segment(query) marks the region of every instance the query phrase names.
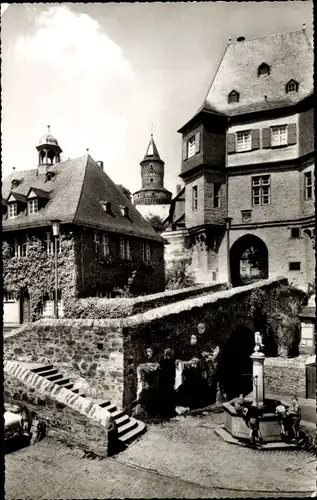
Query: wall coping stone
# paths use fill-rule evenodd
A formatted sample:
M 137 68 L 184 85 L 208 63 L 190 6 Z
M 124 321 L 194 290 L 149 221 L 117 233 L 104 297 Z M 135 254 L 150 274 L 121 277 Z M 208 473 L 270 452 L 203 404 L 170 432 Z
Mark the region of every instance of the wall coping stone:
M 276 357 L 267 357 L 265 360 L 265 365 L 268 366 L 292 367 L 297 368 L 303 368 L 305 365 L 305 357 L 288 358 Z
M 34 388 L 38 392 L 68 407 L 107 429 L 110 421 L 110 413 L 104 408 L 100 407 L 92 401 L 82 397 L 65 388 L 59 386 L 51 382 L 26 368 L 16 361 L 4 361 L 3 366 L 4 372 L 16 378 L 25 385 L 30 388 Z
M 122 326 L 134 326 L 140 323 L 144 323 L 159 319 L 165 316 L 180 314 L 181 312 L 203 306 L 207 304 L 217 303 L 224 299 L 228 299 L 234 297 L 238 297 L 239 295 L 243 295 L 254 290 L 269 287 L 275 284 L 287 284 L 287 278 L 282 276 L 280 277 L 263 280 L 260 280 L 255 283 L 248 285 L 237 287 L 230 290 L 221 291 L 208 294 L 179 301 L 175 303 L 164 305 L 136 315 L 125 318 L 124 325 Z

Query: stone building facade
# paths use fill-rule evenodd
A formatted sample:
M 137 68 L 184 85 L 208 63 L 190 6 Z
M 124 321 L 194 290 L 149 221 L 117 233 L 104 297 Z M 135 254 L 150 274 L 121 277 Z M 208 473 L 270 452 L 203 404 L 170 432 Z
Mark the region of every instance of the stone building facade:
M 249 40 L 239 37 L 236 42 L 229 42 L 204 102 L 194 117 L 178 131 L 182 134 L 183 154 L 180 176 L 185 184 L 184 234 L 190 239 L 192 266 L 197 282 L 228 281 L 235 285 L 262 278 L 285 275 L 289 281 L 305 289 L 314 279 L 315 214 L 313 82 L 313 50 L 304 28 L 302 30 Z M 174 230 L 171 223 L 164 235 L 171 242 Z
M 131 292 L 136 295 L 164 291 L 164 241 L 143 218 L 124 194 L 116 186 L 103 170 L 102 162 L 95 162 L 89 155 L 71 160 L 60 162 L 61 149 L 57 140 L 49 133 L 40 140 L 38 147 L 38 165 L 37 169 L 14 172 L 3 181 L 2 192 L 3 200 L 4 318 L 4 323 L 18 323 L 27 322 L 40 316 L 51 316 L 54 310 L 55 270 L 55 244 L 52 232 L 52 220 L 60 220 L 60 235 L 57 242 L 59 280 L 59 311 L 63 314 L 63 299 L 90 296 L 113 297 L 115 287 L 123 289 L 128 285 Z
M 153 134 L 151 136 L 144 158 L 140 164 L 141 168 L 142 188 L 133 194 L 134 204 L 142 215 L 147 217 L 148 216 L 156 215 L 164 219 L 168 216 L 172 194 L 164 186 L 164 163 L 161 159 L 154 141 Z

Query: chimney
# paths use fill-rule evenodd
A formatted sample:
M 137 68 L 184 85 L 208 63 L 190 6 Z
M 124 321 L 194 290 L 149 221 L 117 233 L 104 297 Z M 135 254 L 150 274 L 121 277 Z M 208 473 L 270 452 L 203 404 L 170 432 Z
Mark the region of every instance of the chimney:
M 103 161 L 97 161 L 98 166 L 103 170 L 104 168 L 103 167 L 104 165 Z
M 241 36 L 237 38 L 237 42 L 241 42 L 245 41 L 245 37 L 243 36 Z
M 182 187 L 179 183 L 176 187 L 176 195 L 179 194 L 180 190 L 181 192 Z

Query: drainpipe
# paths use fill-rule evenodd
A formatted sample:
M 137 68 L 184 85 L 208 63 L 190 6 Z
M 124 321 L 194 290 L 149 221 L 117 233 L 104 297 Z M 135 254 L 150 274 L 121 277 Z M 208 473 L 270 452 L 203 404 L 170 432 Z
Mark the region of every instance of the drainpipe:
M 229 186 L 228 163 L 227 139 L 227 135 L 226 134 L 225 141 L 225 171 L 226 193 L 226 215 L 225 219 L 226 227 L 226 251 L 227 269 L 228 289 L 232 288 L 231 278 L 230 259 L 230 232 L 231 222 L 232 218 L 229 217 Z M 228 125 L 230 120 L 230 116 L 228 119 Z M 228 126 L 227 129 L 228 132 Z

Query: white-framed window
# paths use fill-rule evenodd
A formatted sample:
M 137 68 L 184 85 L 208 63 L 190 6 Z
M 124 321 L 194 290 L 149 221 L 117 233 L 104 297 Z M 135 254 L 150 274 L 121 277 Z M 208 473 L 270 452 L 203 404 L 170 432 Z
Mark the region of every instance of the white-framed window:
M 55 241 L 53 236 L 51 232 L 50 233 L 49 231 L 45 233 L 44 245 L 47 255 L 54 255 L 55 253 Z M 57 252 L 60 253 L 61 253 L 61 242 L 60 237 L 61 236 L 57 237 Z
M 38 199 L 33 199 L 28 201 L 28 212 L 30 215 L 38 212 Z
M 125 258 L 129 260 L 131 260 L 131 246 L 130 241 L 131 240 L 127 239 L 125 241 Z
M 290 93 L 297 92 L 298 90 L 298 83 L 294 80 L 290 80 L 286 85 L 286 93 Z
M 236 133 L 236 151 L 238 152 L 251 150 L 252 145 L 251 134 L 251 130 L 246 130 L 244 131 L 240 131 Z
M 270 194 L 270 175 L 266 175 L 264 176 L 260 176 L 252 177 L 252 206 L 261 205 L 267 205 L 271 203 Z
M 305 199 L 307 200 L 312 199 L 313 195 L 313 178 L 312 171 L 311 171 L 304 173 L 305 193 Z
M 120 237 L 120 257 L 121 259 L 125 259 L 125 241 L 123 237 Z
M 16 257 L 20 257 L 21 255 L 21 247 L 17 238 L 15 238 L 14 245 L 14 256 Z
M 198 207 L 198 188 L 197 186 L 193 186 L 192 189 L 192 207 L 193 211 L 196 211 Z
M 15 202 L 8 204 L 8 218 L 13 218 L 17 217 L 17 203 Z
M 100 245 L 100 235 L 96 230 L 94 233 L 94 241 L 93 239 L 94 245 L 94 250 L 97 255 L 99 253 Z
M 108 257 L 110 254 L 109 239 L 108 234 L 104 233 L 102 236 L 103 256 Z
M 271 127 L 271 145 L 272 147 L 277 146 L 287 145 L 287 125 L 284 125 L 280 126 L 275 126 Z
M 193 135 L 189 140 L 188 138 L 187 145 L 187 158 L 189 158 L 193 157 L 196 153 L 196 144 L 195 135 Z
M 213 187 L 214 189 L 213 204 L 214 208 L 219 208 L 220 206 L 220 194 L 221 184 L 219 183 L 214 183 Z

